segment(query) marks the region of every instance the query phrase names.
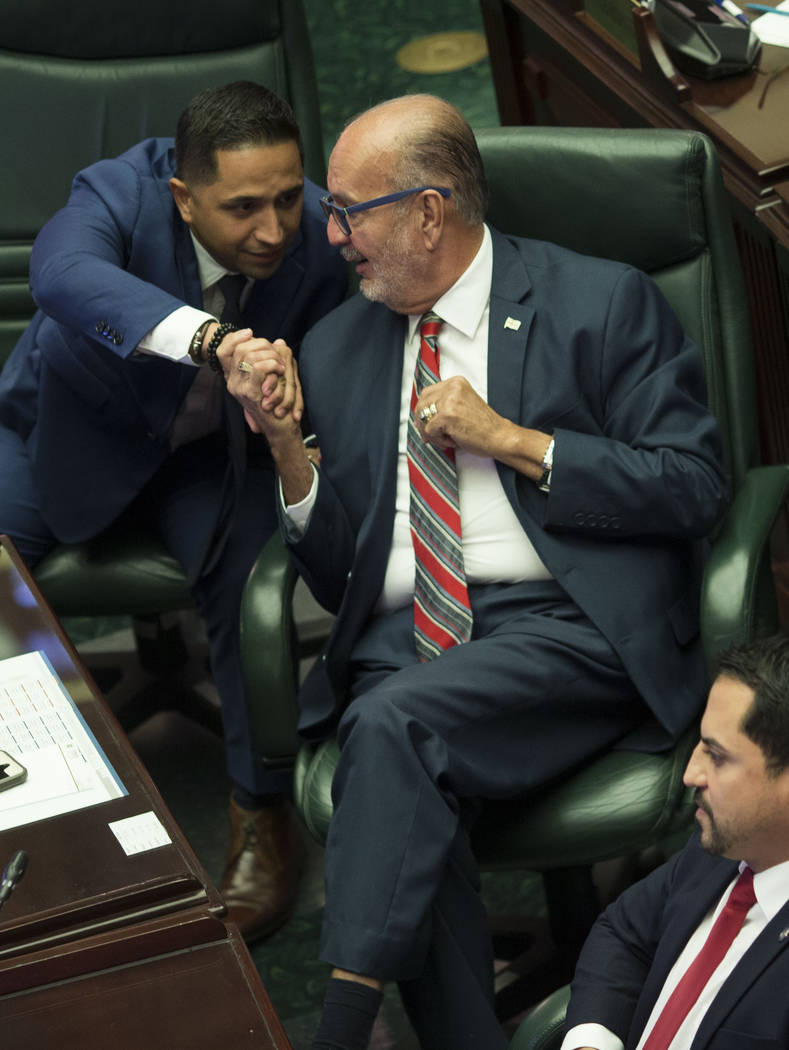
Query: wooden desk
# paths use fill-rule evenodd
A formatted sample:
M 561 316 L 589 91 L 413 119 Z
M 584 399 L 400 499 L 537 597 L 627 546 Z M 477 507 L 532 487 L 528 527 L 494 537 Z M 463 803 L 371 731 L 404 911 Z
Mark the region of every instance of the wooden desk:
M 126 788 L 127 796 L 0 833 L 0 866 L 4 865 L 16 849 L 24 849 L 30 857 L 25 876 L 0 912 L 0 959 L 176 910 L 200 905 L 220 916 L 224 911 L 223 902 L 171 815 L 115 719 L 93 684 L 75 651 L 12 546 L 3 537 L 0 549 L 0 659 L 31 650 L 43 650 Z M 173 844 L 128 857 L 110 829 L 109 822 L 150 811 L 155 813 L 171 838 Z
M 710 82 L 691 78 L 678 73 L 663 50 L 651 13 L 624 0 L 480 0 L 501 121 L 506 125 L 532 124 L 573 126 L 683 128 L 704 131 L 716 142 L 730 199 L 750 304 L 762 435 L 763 461 L 789 463 L 789 143 L 789 50 L 765 45 L 757 71 Z
M 0 1000 L 0 1027 L 3 1050 L 172 1050 L 188 1047 L 192 1050 L 290 1050 L 290 1045 L 236 927 L 229 927 L 202 911 L 185 911 L 163 918 L 121 928 L 0 964 L 0 981 L 5 980 L 14 993 Z
M 29 853 L 28 869 L 0 913 L 0 1046 L 5 1050 L 168 1050 L 180 1047 L 207 1050 L 223 1047 L 256 1050 L 291 1050 L 237 927 L 221 922 L 225 904 L 200 864 L 28 572 L 6 537 L 0 537 L 0 660 L 38 649 L 45 653 L 128 792 L 127 796 L 0 832 L 0 866 L 19 848 Z M 108 826 L 112 821 L 153 811 L 166 830 L 172 843 L 128 856 Z

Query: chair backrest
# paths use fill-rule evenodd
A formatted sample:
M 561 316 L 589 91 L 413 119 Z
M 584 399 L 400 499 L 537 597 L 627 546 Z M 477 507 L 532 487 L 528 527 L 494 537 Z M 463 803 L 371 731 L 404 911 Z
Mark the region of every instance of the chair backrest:
M 311 46 L 301 0 L 194 0 L 187 6 L 171 0 L 83 0 L 73 5 L 56 4 L 51 0 L 28 0 L 6 6 L 0 26 L 0 96 L 3 100 L 4 156 L 0 179 L 0 367 L 35 310 L 26 281 L 32 241 L 46 220 L 66 202 L 73 174 L 92 162 L 119 154 L 146 136 L 174 134 L 177 117 L 191 98 L 204 88 L 244 78 L 259 81 L 289 100 L 302 129 L 307 174 L 321 185 L 325 183 L 325 162 Z
M 581 252 L 627 262 L 652 275 L 703 355 L 710 407 L 721 424 L 726 470 L 735 493 L 749 468 L 759 464 L 755 386 L 747 302 L 725 193 L 713 144 L 700 133 L 664 130 L 522 127 L 481 130 L 477 135 L 490 186 L 489 220 L 503 232 L 552 241 Z

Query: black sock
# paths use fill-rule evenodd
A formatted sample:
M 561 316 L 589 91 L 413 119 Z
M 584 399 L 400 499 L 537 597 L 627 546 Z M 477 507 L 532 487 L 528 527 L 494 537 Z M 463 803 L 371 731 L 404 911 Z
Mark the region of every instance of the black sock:
M 341 978 L 331 978 L 327 985 L 320 1024 L 312 1046 L 312 1050 L 367 1050 L 373 1026 L 382 998 L 382 991 L 362 983 Z

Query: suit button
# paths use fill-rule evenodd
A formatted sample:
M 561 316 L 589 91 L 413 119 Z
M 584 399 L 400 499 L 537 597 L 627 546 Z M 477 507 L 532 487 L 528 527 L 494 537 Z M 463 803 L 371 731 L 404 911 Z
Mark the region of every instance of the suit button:
M 96 321 L 95 329 L 98 334 L 103 334 L 106 328 L 106 322 L 102 320 Z
M 113 336 L 113 341 L 115 345 L 120 346 L 123 341 L 123 337 L 119 332 L 115 332 Z

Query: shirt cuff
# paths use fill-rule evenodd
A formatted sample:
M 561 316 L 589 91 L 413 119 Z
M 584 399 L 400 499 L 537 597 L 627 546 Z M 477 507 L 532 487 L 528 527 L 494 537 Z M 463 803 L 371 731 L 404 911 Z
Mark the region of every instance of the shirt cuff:
M 298 503 L 291 505 L 285 505 L 280 478 L 278 480 L 279 496 L 286 518 L 285 522 L 286 538 L 295 542 L 303 536 L 307 529 L 312 511 L 317 497 L 318 479 L 318 471 L 312 463 L 313 479 L 310 491 L 304 499 Z
M 624 1043 L 608 1029 L 598 1023 L 587 1023 L 576 1026 L 567 1032 L 559 1050 L 579 1050 L 579 1048 L 592 1047 L 596 1050 L 624 1050 Z
M 208 320 L 215 320 L 213 315 L 186 305 L 177 309 L 166 317 L 141 339 L 137 348 L 140 352 L 167 358 L 177 363 L 196 366 L 188 354 L 192 338 L 201 324 Z

